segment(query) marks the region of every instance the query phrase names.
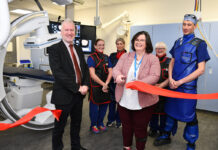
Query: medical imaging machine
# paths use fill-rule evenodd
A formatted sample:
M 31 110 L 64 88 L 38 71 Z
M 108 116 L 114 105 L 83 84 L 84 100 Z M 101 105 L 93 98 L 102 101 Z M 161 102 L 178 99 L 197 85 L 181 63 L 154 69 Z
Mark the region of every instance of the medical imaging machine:
M 59 33 L 49 34 L 47 26 L 49 25 L 48 13 L 45 11 L 34 12 L 20 17 L 16 19 L 10 24 L 10 17 L 9 13 L 8 4 L 11 0 L 0 0 L 0 34 L 1 32 L 0 41 L 0 109 L 3 115 L 4 116 L 13 122 L 18 120 L 30 111 L 37 106 L 41 106 L 41 102 L 43 89 L 41 87 L 42 82 L 53 82 L 53 77 L 42 70 L 33 69 L 27 68 L 4 67 L 4 62 L 7 50 L 7 47 L 12 38 L 23 35 L 30 34 L 30 37 L 27 38 L 24 43 L 24 47 L 29 49 L 32 51 L 44 51 L 45 48 L 60 41 L 61 37 Z M 49 111 L 36 116 L 28 123 L 22 126 L 30 129 L 39 130 L 43 130 L 48 129 L 53 127 L 54 119 Z M 47 96 L 47 103 L 43 106 L 50 109 L 54 109 L 54 106 L 50 102 L 50 98 L 51 97 Z M 3 75 L 7 80 L 3 80 Z M 7 84 L 7 87 L 3 86 Z M 69 0 L 67 1 L 69 4 Z

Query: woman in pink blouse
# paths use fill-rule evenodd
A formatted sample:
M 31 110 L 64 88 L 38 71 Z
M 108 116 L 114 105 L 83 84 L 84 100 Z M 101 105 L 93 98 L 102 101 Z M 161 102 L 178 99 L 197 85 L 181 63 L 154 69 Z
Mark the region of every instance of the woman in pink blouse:
M 144 150 L 147 137 L 147 126 L 152 114 L 154 109 L 153 105 L 158 102 L 158 96 L 140 92 L 135 90 L 128 89 L 124 88 L 126 83 L 131 82 L 135 80 L 144 82 L 150 84 L 155 85 L 159 79 L 160 73 L 160 64 L 158 59 L 155 55 L 151 54 L 153 50 L 153 48 L 149 34 L 145 31 L 141 31 L 134 35 L 132 41 L 131 41 L 133 52 L 127 53 L 122 55 L 117 64 L 113 69 L 113 76 L 117 84 L 115 92 L 116 100 L 119 103 L 118 108 L 120 114 L 121 122 L 123 126 L 122 130 L 124 150 L 131 150 L 133 135 L 135 133 L 136 145 L 137 150 Z

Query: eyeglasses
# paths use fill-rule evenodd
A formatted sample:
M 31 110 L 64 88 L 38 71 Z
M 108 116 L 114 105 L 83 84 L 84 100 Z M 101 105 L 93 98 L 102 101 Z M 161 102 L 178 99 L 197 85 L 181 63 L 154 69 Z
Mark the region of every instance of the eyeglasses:
M 134 41 L 139 42 L 145 42 L 145 39 L 137 39 Z
M 191 17 L 196 20 L 197 19 L 195 15 L 191 14 L 187 14 L 183 17 Z
M 165 48 L 155 48 L 158 50 L 165 50 Z

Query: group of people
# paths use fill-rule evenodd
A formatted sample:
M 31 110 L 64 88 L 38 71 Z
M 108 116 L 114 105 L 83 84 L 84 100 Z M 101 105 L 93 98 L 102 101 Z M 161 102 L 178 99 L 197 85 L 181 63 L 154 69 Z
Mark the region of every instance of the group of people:
M 161 42 L 156 43 L 155 48 L 156 56 L 152 54 L 153 48 L 149 33 L 145 31 L 141 31 L 135 34 L 131 40 L 132 52 L 126 52 L 125 47 L 125 41 L 121 38 L 116 39 L 117 52 L 113 53 L 108 57 L 104 52 L 105 41 L 101 39 L 97 39 L 94 46 L 95 50 L 88 58 L 86 64 L 81 48 L 73 44 L 73 40 L 75 36 L 75 25 L 70 19 L 66 19 L 62 24 L 61 33 L 62 37 L 62 41 L 48 48 L 50 65 L 55 79 L 53 88 L 52 101 L 55 105 L 57 109 L 61 109 L 62 111 L 59 122 L 55 120 L 54 127 L 52 134 L 52 150 L 63 150 L 63 145 L 62 138 L 68 115 L 71 119 L 70 129 L 71 141 L 71 150 L 87 150 L 81 146 L 79 134 L 82 114 L 83 99 L 89 91 L 89 111 L 91 123 L 90 129 L 93 133 L 97 133 L 107 130 L 107 127 L 113 126 L 115 122 L 118 128 L 122 126 L 123 146 L 123 150 L 131 150 L 134 134 L 135 136 L 137 150 L 144 150 L 147 138 L 147 134 L 152 137 L 157 136 L 153 144 L 159 146 L 171 143 L 170 135 L 176 133 L 177 125 L 177 121 L 185 122 L 184 137 L 187 142 L 187 150 L 195 150 L 195 143 L 198 138 L 198 124 L 196 112 L 196 100 L 190 100 L 164 97 L 125 88 L 126 83 L 135 81 L 139 81 L 163 88 L 168 88 L 174 91 L 197 94 L 197 78 L 204 73 L 206 63 L 210 58 L 207 51 L 207 44 L 202 40 L 195 37 L 194 32 L 197 22 L 197 18 L 191 14 L 184 15 L 183 26 L 183 37 L 175 41 L 173 48 L 169 51 L 173 58 L 167 58 L 166 53 L 167 47 L 165 43 Z M 109 105 L 108 121 L 106 125 L 103 122 L 108 107 Z M 147 133 L 148 124 L 150 128 L 149 132 Z

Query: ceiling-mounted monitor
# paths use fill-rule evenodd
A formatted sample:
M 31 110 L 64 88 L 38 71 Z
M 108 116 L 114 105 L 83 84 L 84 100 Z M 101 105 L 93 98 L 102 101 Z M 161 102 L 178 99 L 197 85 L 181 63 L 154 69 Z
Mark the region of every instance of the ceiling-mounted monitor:
M 79 24 L 81 23 L 75 22 L 76 29 L 76 33 L 74 41 L 75 44 L 80 46 L 85 54 L 87 54 L 91 53 L 94 49 L 94 43 L 96 39 L 96 26 L 83 25 Z M 61 32 L 61 23 L 59 22 L 50 21 L 50 23 L 48 27 L 49 33 L 57 33 Z

